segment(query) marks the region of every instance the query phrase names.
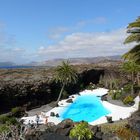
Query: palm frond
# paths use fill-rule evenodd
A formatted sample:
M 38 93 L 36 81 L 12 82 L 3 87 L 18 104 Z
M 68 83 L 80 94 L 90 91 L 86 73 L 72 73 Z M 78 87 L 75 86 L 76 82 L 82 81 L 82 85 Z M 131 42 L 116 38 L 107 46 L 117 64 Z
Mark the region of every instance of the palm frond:
M 128 72 L 129 73 L 134 72 L 134 73 L 140 70 L 140 66 L 133 61 L 129 60 L 131 61 L 128 61 L 124 62 L 122 66 L 121 65 L 121 70 L 124 71 Z
M 64 83 L 66 85 L 72 82 L 72 83 L 76 83 L 77 79 L 78 75 L 77 77 L 77 72 L 74 70 L 72 66 L 70 66 L 68 61 L 66 62 L 64 62 L 63 60 L 62 65 L 58 66 L 57 67 L 55 71 L 55 75 L 54 78 L 56 82 Z
M 130 43 L 133 42 L 140 42 L 140 33 L 136 33 L 129 35 L 125 40 L 124 44 Z
M 138 64 L 140 64 L 140 44 L 138 45 L 137 45 L 134 47 L 129 51 L 122 56 L 125 60 L 133 60 Z
M 140 17 L 138 17 L 135 22 L 130 23 L 127 28 L 133 28 L 140 27 Z

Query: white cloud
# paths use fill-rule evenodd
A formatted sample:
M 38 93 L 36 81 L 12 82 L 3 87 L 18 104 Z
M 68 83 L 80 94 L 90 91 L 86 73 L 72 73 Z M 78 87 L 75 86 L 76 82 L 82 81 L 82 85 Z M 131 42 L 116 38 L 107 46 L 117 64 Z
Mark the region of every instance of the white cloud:
M 76 31 L 78 26 L 77 24 L 74 28 L 58 27 L 55 29 L 51 29 L 50 32 L 50 38 L 55 39 L 59 39 L 54 41 L 57 42 L 53 45 L 45 46 L 40 46 L 36 52 L 29 52 L 23 48 L 19 47 L 17 47 L 18 45 L 17 43 L 14 35 L 9 35 L 5 30 L 4 24 L 0 24 L 0 62 L 5 61 L 12 61 L 18 63 L 25 63 L 31 61 L 36 61 L 40 60 L 41 61 L 49 59 L 60 58 L 81 57 L 89 57 L 104 56 L 115 55 L 119 55 L 124 53 L 131 48 L 131 45 L 127 46 L 127 47 L 123 45 L 123 42 L 126 37 L 126 31 L 123 29 L 119 29 L 108 32 L 80 32 Z M 91 22 L 101 23 L 105 22 L 104 18 L 97 18 L 95 21 L 95 19 Z M 70 35 L 70 32 L 74 32 L 72 33 Z M 62 36 L 64 36 L 63 40 Z
M 59 39 L 64 33 L 69 31 L 70 30 L 66 27 L 56 27 L 54 28 L 53 28 L 49 30 L 48 29 L 47 35 L 49 39 Z
M 97 18 L 86 20 L 82 20 L 77 23 L 77 26 L 80 27 L 84 26 L 88 24 L 103 24 L 107 23 L 107 18 L 103 17 L 95 17 Z
M 120 55 L 124 53 L 131 48 L 131 45 L 127 46 L 127 47 L 123 45 L 123 42 L 126 37 L 126 31 L 123 29 L 119 29 L 112 31 L 108 32 L 90 33 L 84 33 L 80 32 L 76 33 L 73 33 L 69 35 L 65 36 L 65 38 L 57 43 L 58 44 L 48 46 L 48 47 L 43 46 L 38 49 L 38 55 L 40 58 L 45 60 L 46 59 L 60 58 L 77 57 L 90 57 L 103 56 L 116 55 Z
M 3 47 L 5 48 L 0 48 L 0 62 L 4 62 L 9 61 L 18 63 L 22 63 L 25 62 L 26 58 L 24 58 L 24 56 L 25 52 L 26 54 L 25 49 L 21 48 L 7 48 Z
M 23 63 L 26 59 L 24 56 L 26 52 L 25 53 L 25 49 L 19 47 L 15 47 L 17 46 L 17 43 L 14 35 L 12 35 L 6 32 L 5 27 L 7 26 L 2 22 L 0 22 L 0 62 L 11 61 L 19 63 Z
M 79 29 L 83 27 L 84 26 L 88 25 L 89 24 L 103 24 L 107 23 L 107 19 L 104 17 L 97 17 L 93 19 L 83 20 L 82 20 L 76 23 L 75 26 L 71 27 L 59 26 L 61 27 L 55 27 L 48 30 L 47 35 L 48 38 L 54 40 L 60 39 L 64 34 L 70 32 L 74 32 Z

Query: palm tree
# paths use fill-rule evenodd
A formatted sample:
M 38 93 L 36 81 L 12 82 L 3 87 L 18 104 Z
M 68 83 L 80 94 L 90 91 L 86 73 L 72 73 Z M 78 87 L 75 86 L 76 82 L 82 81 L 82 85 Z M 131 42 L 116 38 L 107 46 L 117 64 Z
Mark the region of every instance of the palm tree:
M 127 29 L 127 33 L 130 33 L 130 35 L 125 39 L 124 44 L 130 43 L 134 42 L 138 44 L 136 45 L 129 51 L 123 55 L 123 58 L 128 60 L 132 60 L 136 62 L 138 64 L 140 64 L 140 18 L 139 16 L 136 20 L 136 21 L 133 22 L 128 25 Z
M 54 78 L 57 83 L 58 83 L 58 82 L 62 84 L 62 88 L 61 89 L 56 103 L 58 103 L 61 97 L 64 90 L 64 87 L 69 84 L 72 83 L 76 83 L 77 79 L 78 75 L 77 77 L 77 72 L 74 70 L 72 66 L 70 66 L 68 61 L 66 62 L 64 62 L 63 60 L 62 65 L 58 66 L 57 67 L 55 71 L 55 75 Z
M 135 76 L 134 78 L 135 74 L 137 74 L 140 69 L 139 65 L 137 64 L 133 61 L 127 61 L 125 62 L 124 62 L 121 68 L 122 70 L 130 74 L 131 74 L 131 83 L 132 81 L 131 90 L 131 94 L 135 93 L 134 92 Z

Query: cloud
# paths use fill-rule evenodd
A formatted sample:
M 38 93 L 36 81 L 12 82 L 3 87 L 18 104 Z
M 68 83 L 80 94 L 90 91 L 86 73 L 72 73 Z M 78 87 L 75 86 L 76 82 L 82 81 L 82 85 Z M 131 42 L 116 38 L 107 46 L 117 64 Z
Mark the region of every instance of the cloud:
M 57 27 L 50 29 L 47 34 L 48 38 L 51 39 L 55 40 L 61 38 L 61 36 L 65 33 L 69 31 L 69 28 L 65 27 Z
M 78 28 L 79 27 L 86 26 L 88 24 L 103 24 L 107 23 L 107 19 L 104 17 L 95 17 L 97 18 L 86 20 L 82 20 L 77 23 Z
M 104 17 L 97 17 L 97 18 L 86 20 L 82 20 L 76 23 L 75 26 L 71 27 L 59 26 L 61 27 L 55 27 L 48 30 L 47 35 L 48 38 L 54 40 L 60 39 L 64 34 L 65 36 L 65 33 L 72 32 L 74 32 L 79 29 L 83 27 L 84 26 L 88 25 L 89 24 L 103 24 L 107 23 L 107 19 Z
M 40 58 L 45 60 L 46 59 L 60 58 L 79 57 L 90 57 L 103 56 L 116 55 L 120 55 L 124 53 L 131 48 L 131 45 L 127 46 L 127 47 L 123 45 L 123 42 L 126 37 L 126 31 L 123 29 L 119 29 L 108 32 L 104 32 L 90 33 L 84 33 L 80 32 L 69 34 L 71 35 L 66 35 L 64 39 L 58 42 L 57 44 L 48 46 L 47 47 L 43 46 L 39 47 L 38 51 L 37 53 Z
M 63 27 L 57 27 L 48 31 L 48 36 L 53 39 L 56 39 L 53 45 L 44 46 L 40 46 L 37 50 L 33 50 L 36 52 L 29 52 L 23 48 L 19 46 L 14 35 L 11 35 L 5 31 L 5 27 L 0 25 L 0 62 L 5 61 L 12 61 L 18 63 L 26 63 L 30 61 L 43 61 L 49 59 L 59 58 L 86 57 L 106 56 L 113 55 L 120 55 L 124 53 L 132 47 L 132 45 L 124 46 L 123 42 L 125 39 L 127 35 L 126 34 L 126 30 L 124 29 L 118 29 L 107 32 L 78 32 L 78 25 L 74 25 L 76 26 L 71 28 Z M 92 23 L 101 24 L 106 22 L 106 19 L 102 18 L 97 18 L 86 23 L 85 24 Z M 83 24 L 84 25 L 84 21 Z
M 16 35 L 10 34 L 6 31 L 6 24 L 5 24 L 2 22 L 0 22 L 0 62 L 11 61 L 11 62 L 14 61 L 12 62 L 22 63 L 26 60 L 25 56 L 26 52 L 25 49 L 19 47 L 15 47 L 17 46 L 17 42 L 15 36 Z
M 9 61 L 18 63 L 22 63 L 25 62 L 26 58 L 24 58 L 24 56 L 25 52 L 26 54 L 25 49 L 21 48 L 0 48 L 0 62 L 4 62 Z

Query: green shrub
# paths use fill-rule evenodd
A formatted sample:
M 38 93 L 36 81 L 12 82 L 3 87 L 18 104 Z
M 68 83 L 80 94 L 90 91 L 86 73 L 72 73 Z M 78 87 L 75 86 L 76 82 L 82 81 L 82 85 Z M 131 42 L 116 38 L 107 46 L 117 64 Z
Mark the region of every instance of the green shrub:
M 86 88 L 86 89 L 91 90 L 95 89 L 96 87 L 96 85 L 92 83 L 90 83 Z
M 12 116 L 16 117 L 20 117 L 25 114 L 24 113 L 24 112 L 22 108 L 20 107 L 15 107 L 14 109 L 13 107 L 11 111 L 12 115 Z
M 117 91 L 116 94 L 115 99 L 117 100 L 121 98 L 122 92 L 121 91 Z
M 10 118 L 6 115 L 0 115 L 0 122 L 1 124 L 5 124 L 9 119 Z
M 134 98 L 130 95 L 129 95 L 125 97 L 123 101 L 124 104 L 129 104 L 134 103 Z
M 18 122 L 16 118 L 14 117 L 10 117 L 6 122 L 6 124 L 10 125 L 14 125 L 18 124 Z
M 113 100 L 119 100 L 121 98 L 122 94 L 122 90 L 111 90 L 109 93 L 109 94 Z
M 124 86 L 123 89 L 124 93 L 130 93 L 131 89 L 131 84 L 128 84 Z
M 0 115 L 0 124 L 14 124 L 12 125 L 18 124 L 18 122 L 15 117 L 11 117 L 6 115 Z
M 5 124 L 1 124 L 3 125 L 0 125 L 0 134 L 4 132 L 8 132 L 9 131 L 9 127 Z
M 113 90 L 109 90 L 108 94 L 110 97 L 113 93 Z
M 88 140 L 92 139 L 93 135 L 93 133 L 88 127 L 88 123 L 86 122 L 81 122 L 75 126 L 70 132 L 70 138 L 78 138 L 78 140 Z
M 114 101 L 116 98 L 116 94 L 114 92 L 111 96 Z

